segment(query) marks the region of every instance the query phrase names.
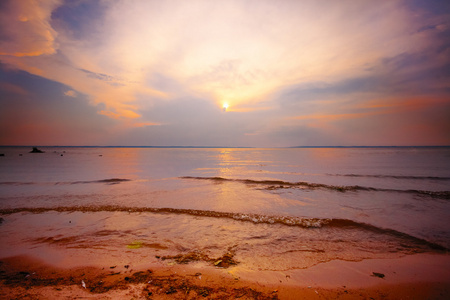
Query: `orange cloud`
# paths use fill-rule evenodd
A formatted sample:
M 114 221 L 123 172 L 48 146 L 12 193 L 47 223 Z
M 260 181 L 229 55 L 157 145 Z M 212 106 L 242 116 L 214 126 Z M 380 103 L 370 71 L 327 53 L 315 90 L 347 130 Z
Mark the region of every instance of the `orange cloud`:
M 134 127 L 140 127 L 155 126 L 159 126 L 163 125 L 161 123 L 147 122 L 143 122 L 139 123 L 135 123 L 131 126 Z
M 9 1 L 2 5 L 3 12 L 0 12 L 0 24 L 2 31 L 6 38 L 1 40 L 0 55 L 7 55 L 19 57 L 47 55 L 54 54 L 57 46 L 55 42 L 57 34 L 50 24 L 51 14 L 53 10 L 62 2 L 58 0 L 40 1 L 26 0 L 19 1 Z
M 76 97 L 76 95 L 77 95 L 75 91 L 71 90 L 69 90 L 67 91 L 63 94 L 69 97 Z
M 135 112 L 131 110 L 120 109 L 118 112 L 108 111 L 103 110 L 99 112 L 101 114 L 115 119 L 119 119 L 128 118 L 133 119 L 141 117 L 140 115 Z
M 366 117 L 372 115 L 381 114 L 385 112 L 366 112 L 364 113 L 357 113 L 335 114 L 317 114 L 311 115 L 297 116 L 292 118 L 292 119 L 299 120 L 319 120 L 332 121 L 344 119 L 353 119 Z

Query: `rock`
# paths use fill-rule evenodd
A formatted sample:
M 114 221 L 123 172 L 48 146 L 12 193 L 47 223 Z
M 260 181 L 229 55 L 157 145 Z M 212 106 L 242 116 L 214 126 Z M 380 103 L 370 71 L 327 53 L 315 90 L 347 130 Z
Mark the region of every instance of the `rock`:
M 41 150 L 36 147 L 34 147 L 33 146 L 32 151 L 28 152 L 31 153 L 43 153 L 45 152 Z
M 376 277 L 383 278 L 385 277 L 385 275 L 381 273 L 373 272 L 374 273 L 370 276 Z
M 165 293 L 169 295 L 170 294 L 176 293 L 177 291 L 175 287 L 171 286 L 166 290 L 166 291 Z

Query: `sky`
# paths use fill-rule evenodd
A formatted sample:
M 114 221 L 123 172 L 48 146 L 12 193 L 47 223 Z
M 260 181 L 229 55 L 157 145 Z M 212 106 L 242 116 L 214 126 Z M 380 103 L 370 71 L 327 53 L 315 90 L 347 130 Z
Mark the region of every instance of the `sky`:
M 450 2 L 445 0 L 291 0 L 205 0 L 201 1 L 101 0 L 5 0 L 0 3 L 0 145 L 53 145 L 179 146 L 281 147 L 302 146 L 450 145 Z

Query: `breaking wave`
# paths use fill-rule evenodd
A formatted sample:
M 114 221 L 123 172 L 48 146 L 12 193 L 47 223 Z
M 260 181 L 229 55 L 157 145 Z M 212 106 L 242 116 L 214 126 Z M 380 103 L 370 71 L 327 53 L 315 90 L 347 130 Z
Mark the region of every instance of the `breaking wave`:
M 0 185 L 13 185 L 17 186 L 24 185 L 33 185 L 37 184 L 41 185 L 43 184 L 54 185 L 75 184 L 90 184 L 94 183 L 115 184 L 119 184 L 119 183 L 131 181 L 130 179 L 116 178 L 110 178 L 108 179 L 97 180 L 85 181 L 63 182 L 0 182 Z
M 386 228 L 382 228 L 369 224 L 346 219 L 318 218 L 307 218 L 287 216 L 276 216 L 246 213 L 238 213 L 188 209 L 168 208 L 136 207 L 109 205 L 103 206 L 69 206 L 32 208 L 28 207 L 5 209 L 0 209 L 0 214 L 5 215 L 24 212 L 37 213 L 54 212 L 117 212 L 140 213 L 155 213 L 180 214 L 203 217 L 218 218 L 225 218 L 245 222 L 250 222 L 256 224 L 275 224 L 287 226 L 294 226 L 306 229 L 334 228 L 343 230 L 348 229 L 354 229 L 392 236 L 403 239 L 418 245 L 425 246 L 438 251 L 449 251 L 446 247 L 440 245 L 396 230 Z
M 450 191 L 437 191 L 415 190 L 411 189 L 407 190 L 393 189 L 388 189 L 369 187 L 355 185 L 353 186 L 338 186 L 319 183 L 303 182 L 290 182 L 279 180 L 264 180 L 242 179 L 232 179 L 220 177 L 203 177 L 183 176 L 182 179 L 207 180 L 218 182 L 238 182 L 250 185 L 258 185 L 265 186 L 264 189 L 271 190 L 290 188 L 319 189 L 317 188 L 339 191 L 339 192 L 356 191 L 370 191 L 393 192 L 416 194 L 436 198 L 450 199 Z
M 121 183 L 124 182 L 131 181 L 130 179 L 112 178 L 111 179 L 107 179 L 90 181 L 81 181 L 71 182 L 71 184 L 81 184 L 98 183 L 115 184 Z
M 332 176 L 352 177 L 371 178 L 386 178 L 397 179 L 418 180 L 425 180 L 444 181 L 450 181 L 450 177 L 429 176 L 412 176 L 392 175 L 372 175 L 352 174 L 327 174 L 325 175 Z

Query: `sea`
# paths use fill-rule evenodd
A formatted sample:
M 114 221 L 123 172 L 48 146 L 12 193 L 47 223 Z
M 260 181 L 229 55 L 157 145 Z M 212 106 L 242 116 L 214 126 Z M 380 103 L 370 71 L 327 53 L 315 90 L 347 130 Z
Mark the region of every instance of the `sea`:
M 149 263 L 171 263 L 170 257 L 195 254 L 199 257 L 219 258 L 226 254 L 233 257 L 233 263 L 244 269 L 259 271 L 282 271 L 306 268 L 335 260 L 356 261 L 378 258 L 397 258 L 418 253 L 448 253 L 450 246 L 450 147 L 316 147 L 282 148 L 206 148 L 184 147 L 38 147 L 45 153 L 30 153 L 31 147 L 0 147 L 0 209 L 0 258 L 23 255 L 29 255 L 57 265 L 87 265 Z

